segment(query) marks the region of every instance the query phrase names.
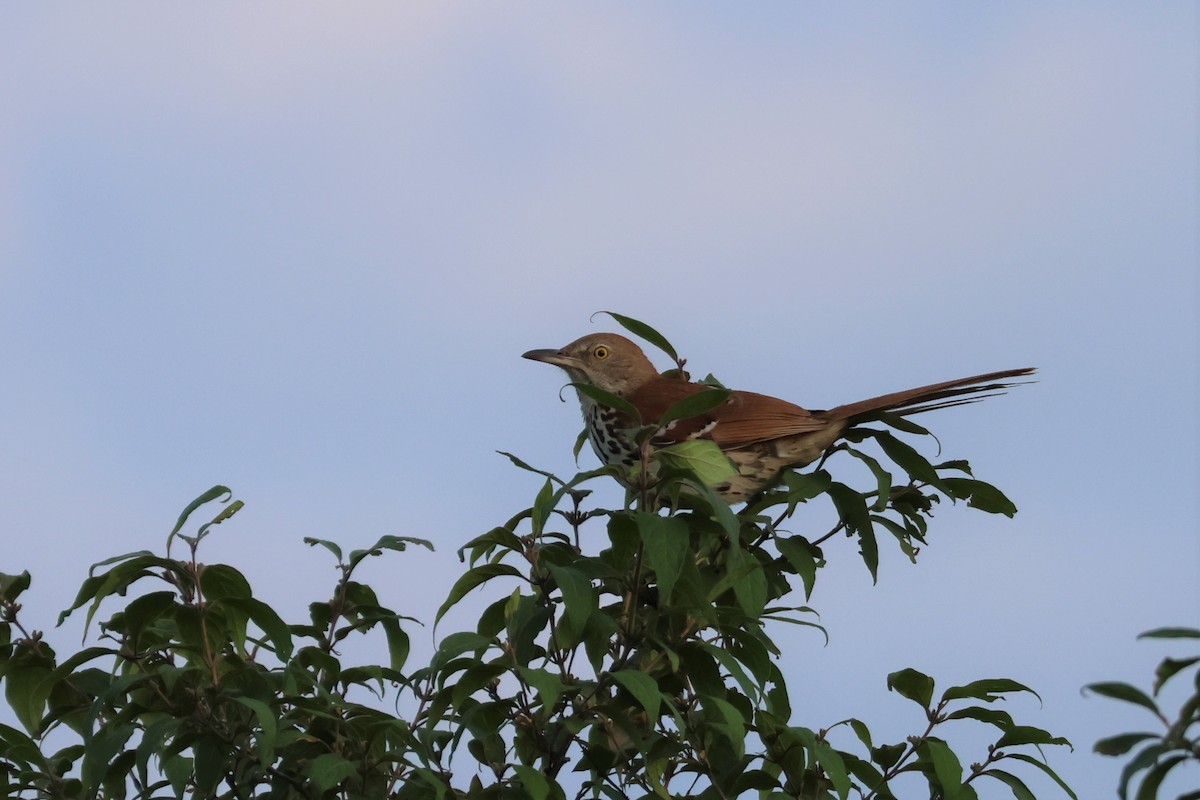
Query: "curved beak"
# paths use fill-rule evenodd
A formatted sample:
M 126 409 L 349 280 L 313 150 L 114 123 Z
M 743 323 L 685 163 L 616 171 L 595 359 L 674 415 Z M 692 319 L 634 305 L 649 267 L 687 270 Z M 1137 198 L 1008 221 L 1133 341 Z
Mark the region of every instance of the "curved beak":
M 578 359 L 568 355 L 559 350 L 547 349 L 537 349 L 528 351 L 522 354 L 523 358 L 559 366 L 565 369 L 576 369 L 580 366 Z

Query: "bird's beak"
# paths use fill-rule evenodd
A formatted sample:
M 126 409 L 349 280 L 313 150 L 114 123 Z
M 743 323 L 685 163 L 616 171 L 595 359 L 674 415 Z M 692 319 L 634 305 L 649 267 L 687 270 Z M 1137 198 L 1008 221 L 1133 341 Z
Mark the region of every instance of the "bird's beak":
M 526 352 L 521 357 L 528 359 L 558 366 L 568 370 L 573 369 L 578 369 L 580 366 L 578 359 L 568 355 L 559 350 L 547 349 L 539 349 Z

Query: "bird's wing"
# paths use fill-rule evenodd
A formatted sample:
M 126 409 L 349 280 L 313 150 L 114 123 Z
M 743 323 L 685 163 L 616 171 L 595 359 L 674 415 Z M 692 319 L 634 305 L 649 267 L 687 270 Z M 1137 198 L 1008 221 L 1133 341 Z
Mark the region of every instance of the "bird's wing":
M 670 422 L 654 438 L 655 443 L 660 445 L 700 438 L 710 439 L 723 448 L 737 447 L 791 435 L 821 430 L 831 424 L 822 412 L 813 412 L 779 399 L 750 392 L 733 391 L 723 405 L 697 416 Z M 660 380 L 626 398 L 638 408 L 645 422 L 658 421 L 675 402 L 711 388 L 704 385 L 682 381 Z
M 780 399 L 750 392 L 737 391 L 733 393 L 728 401 L 713 412 L 714 424 L 710 432 L 711 438 L 722 448 L 738 447 L 794 435 L 819 431 L 829 427 L 830 422 L 821 411 L 811 411 Z

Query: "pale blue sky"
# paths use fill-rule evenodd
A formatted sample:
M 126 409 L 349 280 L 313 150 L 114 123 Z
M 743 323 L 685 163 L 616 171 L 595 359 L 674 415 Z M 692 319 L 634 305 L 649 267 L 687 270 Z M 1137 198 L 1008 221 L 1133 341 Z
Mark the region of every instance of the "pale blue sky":
M 939 514 L 931 546 L 915 568 L 888 552 L 875 588 L 848 543 L 834 544 L 814 599 L 833 642 L 797 634 L 787 668 L 822 688 L 793 702 L 807 725 L 858 715 L 893 737 L 920 723 L 883 685 L 887 672 L 912 665 L 948 684 L 997 675 L 1028 682 L 1046 699 L 1010 710 L 1075 742 L 1076 753 L 1050 756 L 1083 797 L 1111 797 L 1120 765 L 1089 755 L 1094 739 L 1150 723 L 1106 700 L 1079 697 L 1081 684 L 1111 678 L 1146 684 L 1163 650 L 1133 637 L 1151 626 L 1200 623 L 1197 505 L 1197 20 L 1193 2 L 873 5 L 869 6 L 641 4 L 255 4 L 19 5 L 0 11 L 0 474 L 0 572 L 33 571 L 25 616 L 48 629 L 94 560 L 161 544 L 180 508 L 214 483 L 229 484 L 248 507 L 210 542 L 208 557 L 242 567 L 263 597 L 298 617 L 335 579 L 323 555 L 300 544 L 305 535 L 363 545 L 388 532 L 431 538 L 440 550 L 371 565 L 384 602 L 428 621 L 458 569 L 455 548 L 531 502 L 539 483 L 492 452 L 511 449 L 537 465 L 569 473 L 578 411 L 556 399 L 562 376 L 518 355 L 608 327 L 590 313 L 612 308 L 656 324 L 702 374 L 817 408 L 973 372 L 1037 364 L 1042 381 L 1008 397 L 926 418 L 952 457 L 967 457 L 1021 506 L 1015 521 L 952 509 Z M 443 622 L 442 632 L 474 624 L 467 614 Z M 77 631 L 51 634 L 62 650 L 75 644 Z

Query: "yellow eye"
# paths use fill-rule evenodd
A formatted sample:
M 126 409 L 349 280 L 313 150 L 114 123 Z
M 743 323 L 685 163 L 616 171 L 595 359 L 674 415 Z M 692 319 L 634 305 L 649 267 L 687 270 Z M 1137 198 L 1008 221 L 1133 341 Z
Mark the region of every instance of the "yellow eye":
M 594 348 L 593 353 L 594 358 L 601 360 L 607 358 L 609 355 L 609 348 L 603 345 L 601 345 Z

